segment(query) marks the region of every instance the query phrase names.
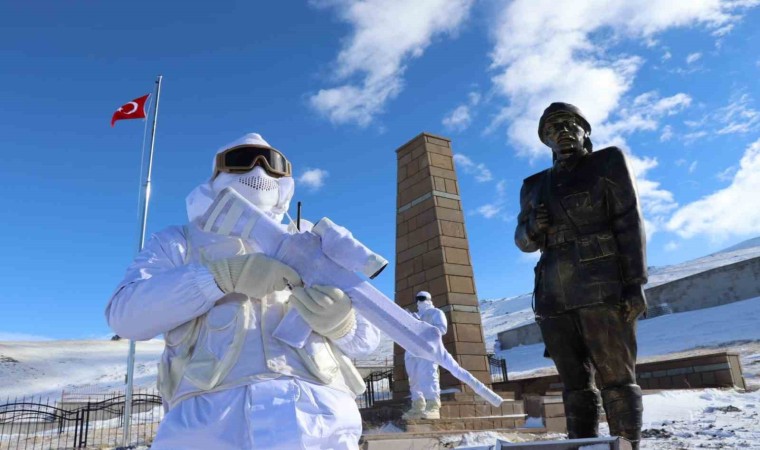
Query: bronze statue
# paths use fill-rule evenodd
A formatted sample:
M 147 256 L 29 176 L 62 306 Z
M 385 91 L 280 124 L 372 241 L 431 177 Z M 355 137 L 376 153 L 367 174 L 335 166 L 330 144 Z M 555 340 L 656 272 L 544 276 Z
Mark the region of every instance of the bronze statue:
M 627 438 L 638 449 L 643 410 L 640 387 L 636 383 L 635 367 L 637 350 L 636 335 L 636 318 L 647 309 L 642 286 L 647 280 L 644 226 L 633 176 L 622 151 L 615 146 L 593 151 L 590 138 L 591 126 L 578 108 L 568 103 L 552 103 L 544 112 L 539 122 L 538 132 L 540 140 L 553 150 L 553 166 L 524 180 L 520 195 L 520 212 L 515 234 L 516 245 L 524 252 L 542 251 L 535 270 L 534 311 L 548 352 L 554 361 L 564 385 L 563 397 L 569 438 L 596 437 L 598 432 L 600 398 L 595 383 L 595 371 L 599 376 L 601 395 L 611 434 Z

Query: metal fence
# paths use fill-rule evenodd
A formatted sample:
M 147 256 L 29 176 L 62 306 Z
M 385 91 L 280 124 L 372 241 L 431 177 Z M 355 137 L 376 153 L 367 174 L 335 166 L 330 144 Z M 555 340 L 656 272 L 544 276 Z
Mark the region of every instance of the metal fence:
M 493 383 L 500 382 L 504 382 L 508 381 L 506 360 L 499 358 L 492 354 L 488 354 L 489 369 L 492 381 Z
M 115 447 L 122 444 L 122 430 L 125 398 L 123 393 L 116 393 L 105 399 L 58 399 L 35 397 L 8 400 L 4 403 L 0 403 L 0 450 L 21 449 L 56 449 L 101 448 Z M 133 397 L 132 429 L 130 445 L 148 445 L 153 438 L 163 414 L 161 398 L 155 391 L 136 392 Z
M 373 406 L 376 401 L 391 399 L 393 394 L 393 368 L 374 372 L 364 378 L 366 389 L 363 395 L 358 396 L 356 400 L 359 408 L 367 408 Z

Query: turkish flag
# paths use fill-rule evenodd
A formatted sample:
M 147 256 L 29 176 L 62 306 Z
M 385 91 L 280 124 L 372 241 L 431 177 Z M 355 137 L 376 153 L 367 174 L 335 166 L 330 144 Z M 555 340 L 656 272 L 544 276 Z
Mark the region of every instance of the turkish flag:
M 125 104 L 116 110 L 112 117 L 111 126 L 113 127 L 115 122 L 118 120 L 127 119 L 140 119 L 146 117 L 145 108 L 145 104 L 150 95 L 149 93 Z

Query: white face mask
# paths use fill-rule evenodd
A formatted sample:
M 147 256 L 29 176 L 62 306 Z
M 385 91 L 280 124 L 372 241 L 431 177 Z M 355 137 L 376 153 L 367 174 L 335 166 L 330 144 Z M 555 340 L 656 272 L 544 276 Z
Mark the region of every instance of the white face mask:
M 251 171 L 241 174 L 221 173 L 212 181 L 212 188 L 217 195 L 225 187 L 230 187 L 255 205 L 264 212 L 271 214 L 279 199 L 279 184 L 276 178 L 269 176 L 262 167 L 256 166 Z
M 433 302 L 430 300 L 426 300 L 424 301 L 418 301 L 417 304 L 417 309 L 420 314 L 426 311 L 434 308 Z

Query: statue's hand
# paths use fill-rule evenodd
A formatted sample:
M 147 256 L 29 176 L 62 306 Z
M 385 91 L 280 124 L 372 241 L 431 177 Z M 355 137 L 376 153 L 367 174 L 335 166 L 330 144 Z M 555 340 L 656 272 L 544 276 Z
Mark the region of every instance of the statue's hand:
M 528 220 L 528 227 L 527 231 L 529 236 L 534 239 L 545 233 L 549 226 L 549 214 L 546 206 L 542 203 L 540 203 L 532 210 Z
M 627 322 L 633 322 L 642 314 L 646 313 L 647 308 L 647 304 L 642 285 L 635 284 L 624 286 L 622 296 L 622 305 L 623 313 Z

